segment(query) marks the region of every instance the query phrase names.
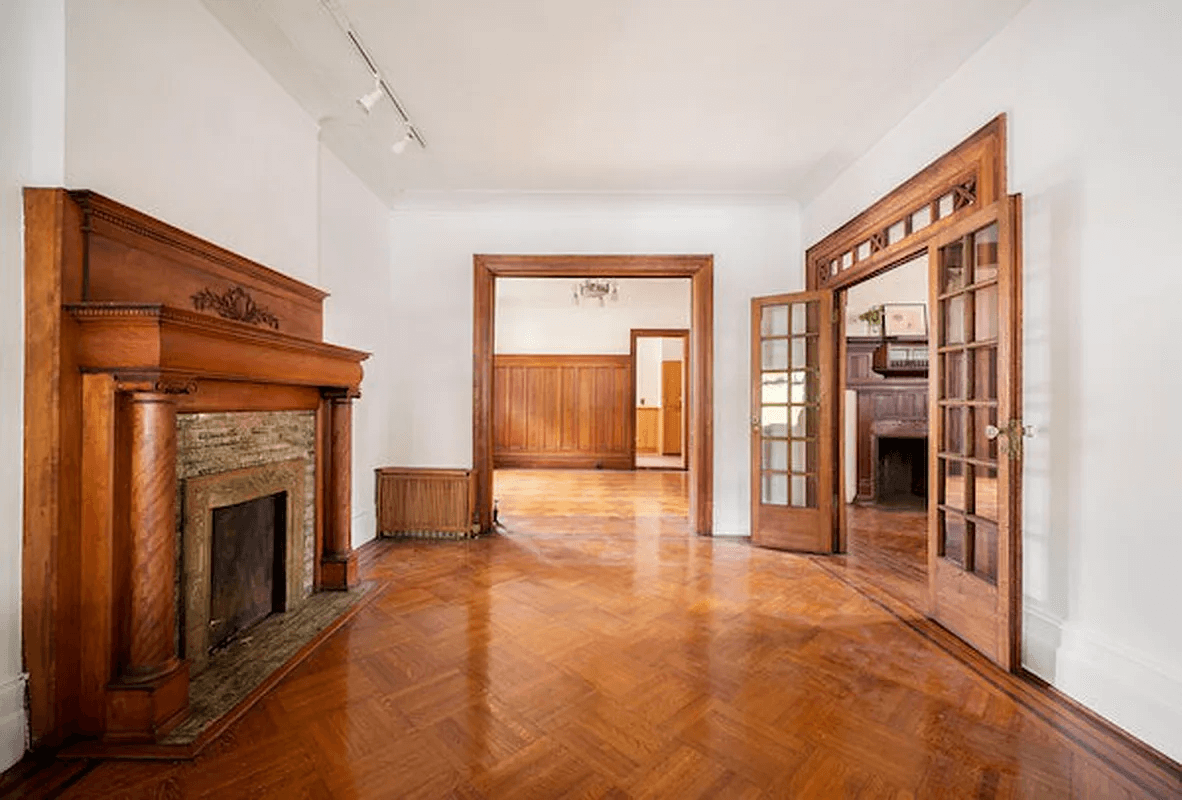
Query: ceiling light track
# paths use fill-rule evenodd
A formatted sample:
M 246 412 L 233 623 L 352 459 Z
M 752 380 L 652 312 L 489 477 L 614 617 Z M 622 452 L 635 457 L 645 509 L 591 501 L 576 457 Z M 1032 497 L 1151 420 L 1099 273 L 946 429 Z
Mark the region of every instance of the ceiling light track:
M 371 74 L 375 82 L 374 90 L 359 98 L 358 102 L 368 114 L 382 94 L 389 100 L 401 119 L 406 131 L 405 136 L 391 148 L 397 153 L 402 153 L 409 141 L 415 141 L 421 148 L 426 149 L 427 145 L 421 133 L 411 120 L 408 113 L 390 85 L 383 76 L 375 61 L 363 43 L 343 10 L 335 0 L 320 0 L 321 4 L 330 14 L 338 26 L 347 37 Z

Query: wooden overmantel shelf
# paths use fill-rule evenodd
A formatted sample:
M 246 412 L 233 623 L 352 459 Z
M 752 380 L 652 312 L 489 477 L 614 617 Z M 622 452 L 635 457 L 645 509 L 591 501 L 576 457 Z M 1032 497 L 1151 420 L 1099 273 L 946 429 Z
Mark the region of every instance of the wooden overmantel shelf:
M 361 362 L 369 357 L 369 353 L 311 340 L 163 304 L 92 302 L 68 304 L 64 309 L 79 323 L 81 334 L 78 351 L 80 368 L 87 371 L 166 374 L 179 378 L 234 380 L 304 386 L 337 387 L 356 393 L 362 378 Z

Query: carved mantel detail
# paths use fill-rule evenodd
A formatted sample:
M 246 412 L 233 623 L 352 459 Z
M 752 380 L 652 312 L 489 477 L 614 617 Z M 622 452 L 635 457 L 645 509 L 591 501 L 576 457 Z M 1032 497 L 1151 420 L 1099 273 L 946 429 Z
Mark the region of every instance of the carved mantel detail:
M 193 307 L 198 311 L 213 310 L 221 317 L 254 325 L 265 325 L 275 330 L 279 329 L 279 319 L 266 308 L 257 304 L 249 292 L 241 287 L 234 286 L 219 294 L 212 289 L 207 287 L 192 296 Z

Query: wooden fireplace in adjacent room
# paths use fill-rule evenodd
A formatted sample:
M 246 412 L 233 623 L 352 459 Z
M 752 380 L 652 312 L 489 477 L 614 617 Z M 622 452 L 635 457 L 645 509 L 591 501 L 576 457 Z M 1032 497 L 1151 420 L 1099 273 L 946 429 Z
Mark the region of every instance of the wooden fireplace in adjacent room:
M 356 580 L 356 560 L 350 546 L 351 404 L 358 395 L 366 353 L 322 342 L 322 305 L 325 293 L 91 192 L 28 188 L 25 194 L 26 248 L 26 321 L 23 633 L 33 744 L 56 744 L 77 736 L 113 743 L 156 743 L 187 716 L 190 674 L 208 654 L 210 588 L 235 580 L 232 568 L 224 575 L 190 574 L 208 554 L 213 530 L 202 540 L 204 516 L 216 509 L 271 496 L 274 531 L 252 570 L 271 573 L 270 582 L 249 592 L 273 594 L 272 602 L 245 610 L 247 618 L 299 603 L 309 592 L 349 588 Z M 308 419 L 307 452 L 216 483 L 178 479 L 178 414 L 301 412 Z M 203 520 L 179 533 L 180 506 Z M 191 613 L 205 616 L 189 620 L 202 634 L 181 634 L 182 623 Z M 214 504 L 194 511 L 195 496 Z

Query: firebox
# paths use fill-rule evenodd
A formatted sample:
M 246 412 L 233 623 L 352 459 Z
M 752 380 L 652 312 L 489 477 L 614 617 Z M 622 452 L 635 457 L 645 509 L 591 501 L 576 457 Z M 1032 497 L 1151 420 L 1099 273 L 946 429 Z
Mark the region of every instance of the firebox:
M 876 503 L 889 506 L 925 508 L 927 503 L 928 469 L 927 439 L 912 437 L 883 437 L 877 437 Z
M 195 675 L 203 671 L 213 652 L 273 612 L 291 612 L 300 606 L 307 596 L 308 566 L 306 560 L 308 520 L 305 485 L 308 466 L 307 459 L 299 458 L 184 479 L 184 522 L 181 538 L 183 560 L 181 648 Z
M 286 491 L 213 509 L 210 578 L 210 650 L 215 650 L 268 615 L 286 608 L 285 562 L 286 558 Z

